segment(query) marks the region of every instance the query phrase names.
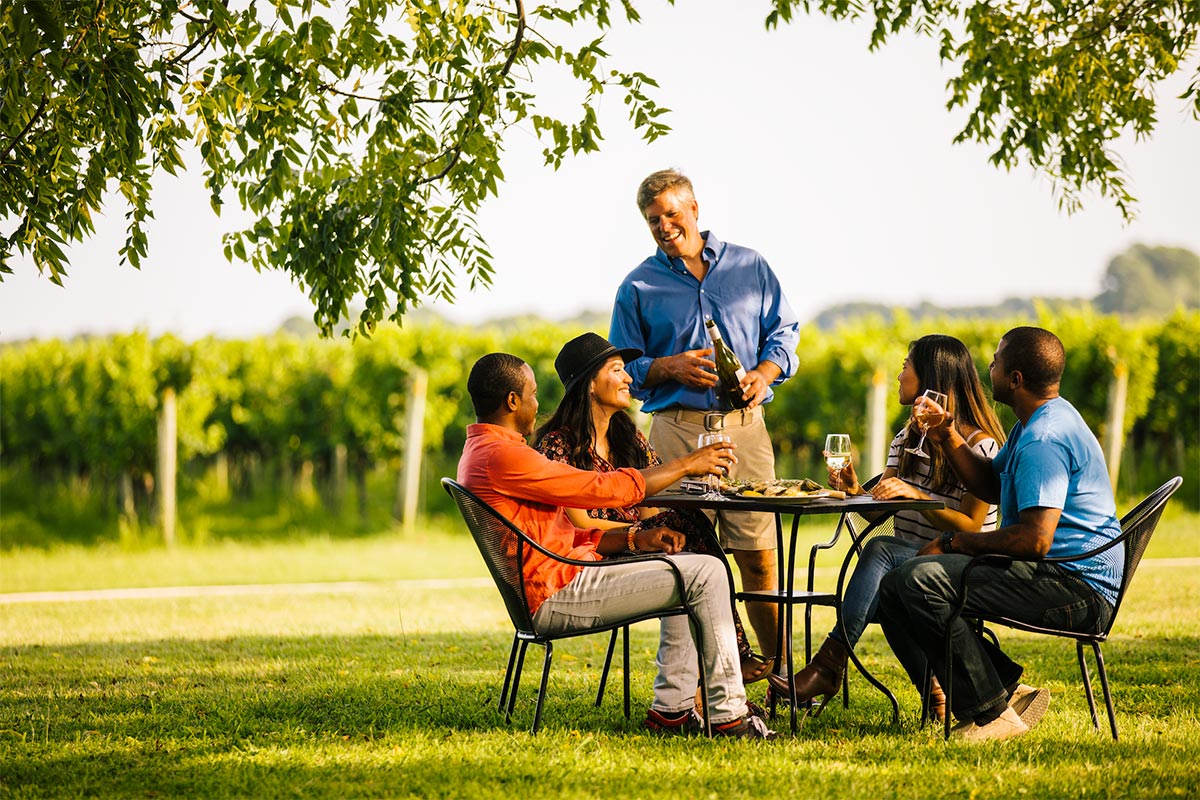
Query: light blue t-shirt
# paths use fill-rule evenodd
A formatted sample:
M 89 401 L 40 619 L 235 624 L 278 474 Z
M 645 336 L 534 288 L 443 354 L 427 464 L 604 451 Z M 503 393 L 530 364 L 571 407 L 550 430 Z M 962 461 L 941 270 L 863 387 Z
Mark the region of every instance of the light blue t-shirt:
M 1063 398 L 1054 398 L 1037 409 L 1026 424 L 1017 423 L 991 465 L 1001 484 L 1000 511 L 1005 525 L 1015 524 L 1021 510 L 1037 507 L 1061 509 L 1061 515 L 1048 556 L 1058 557 L 1079 555 L 1102 545 L 1121 534 L 1120 524 L 1115 515 L 1115 503 L 1103 454 L 1098 441 L 1074 407 Z M 1089 560 L 1060 565 L 1076 573 L 1111 604 L 1115 604 L 1123 570 L 1123 550 L 1115 547 Z

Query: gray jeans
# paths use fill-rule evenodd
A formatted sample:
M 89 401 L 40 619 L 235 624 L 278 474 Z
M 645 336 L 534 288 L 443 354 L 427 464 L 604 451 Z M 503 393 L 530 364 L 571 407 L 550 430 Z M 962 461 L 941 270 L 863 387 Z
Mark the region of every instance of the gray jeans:
M 991 612 L 1034 625 L 1083 632 L 1102 630 L 1112 615 L 1112 606 L 1079 577 L 1055 564 L 1016 562 L 1007 567 L 979 566 L 970 571 L 967 605 L 948 631 L 953 651 L 952 710 L 959 720 L 973 719 L 1007 698 L 1007 689 L 1019 681 L 1024 669 L 977 632 L 967 619 Z M 914 683 L 921 686 L 926 657 L 943 687 L 946 683 L 945 652 L 947 621 L 958 602 L 957 591 L 963 571 L 971 559 L 965 555 L 950 554 L 912 558 L 886 574 L 881 580 L 877 617 L 890 644 Z
M 544 602 L 533 618 L 537 631 L 549 634 L 567 632 L 601 623 L 614 623 L 651 611 L 680 604 L 674 573 L 662 562 L 642 562 L 582 570 L 571 582 Z M 711 722 L 718 723 L 739 719 L 748 713 L 730 603 L 730 589 L 725 566 L 720 560 L 707 555 L 682 553 L 669 557 L 681 570 L 688 598 L 697 616 L 703 645 L 702 655 L 707 673 Z M 653 707 L 663 712 L 676 712 L 693 708 L 698 681 L 698 664 L 694 640 L 686 616 L 676 616 L 662 619 Z

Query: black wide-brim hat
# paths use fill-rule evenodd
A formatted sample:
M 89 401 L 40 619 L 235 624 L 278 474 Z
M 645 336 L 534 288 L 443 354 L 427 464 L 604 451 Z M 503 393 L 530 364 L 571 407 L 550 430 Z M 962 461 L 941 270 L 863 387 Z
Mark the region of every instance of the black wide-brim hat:
M 576 382 L 613 356 L 619 356 L 627 363 L 643 355 L 643 351 L 635 348 L 619 349 L 602 336 L 592 332 L 587 332 L 569 341 L 563 346 L 555 360 L 555 369 L 565 389 L 569 391 Z

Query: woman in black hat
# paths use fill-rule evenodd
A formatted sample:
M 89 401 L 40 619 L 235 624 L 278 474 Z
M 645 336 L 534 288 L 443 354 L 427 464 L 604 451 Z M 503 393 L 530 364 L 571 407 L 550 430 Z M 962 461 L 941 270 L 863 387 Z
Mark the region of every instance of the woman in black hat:
M 607 472 L 626 467 L 642 469 L 659 465 L 661 460 L 626 412 L 631 403 L 631 379 L 624 367 L 626 361 L 642 356 L 639 349 L 620 350 L 596 333 L 585 333 L 565 344 L 555 361 L 556 371 L 565 388 L 564 397 L 549 420 L 536 431 L 533 446 L 549 458 L 583 469 Z M 607 529 L 637 524 L 645 528 L 666 527 L 686 535 L 685 551 L 724 557 L 710 521 L 701 513 L 631 507 L 598 509 L 566 509 L 567 515 L 577 527 Z M 751 650 L 735 606 L 734 617 L 744 684 L 764 679 L 774 664 Z

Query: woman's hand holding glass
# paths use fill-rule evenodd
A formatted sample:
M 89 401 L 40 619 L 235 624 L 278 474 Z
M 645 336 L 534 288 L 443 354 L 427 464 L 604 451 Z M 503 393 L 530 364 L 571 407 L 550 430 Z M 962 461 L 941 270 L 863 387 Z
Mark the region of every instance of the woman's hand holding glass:
M 844 491 L 848 493 L 854 493 L 857 487 L 857 480 L 853 465 L 850 438 L 848 434 L 828 434 L 823 453 L 829 473 L 829 484 L 831 488 Z
M 945 409 L 948 399 L 946 394 L 930 389 L 924 392 L 913 404 L 913 419 L 921 431 L 921 437 L 916 448 L 905 448 L 906 452 L 925 458 L 930 456 L 924 451 L 924 445 L 928 431 L 944 421 L 947 416 Z
M 728 475 L 731 466 L 737 463 L 737 459 L 732 452 L 733 445 L 730 436 L 722 431 L 707 431 L 699 435 L 698 444 L 700 448 L 696 453 L 706 453 L 713 457 L 712 466 L 705 472 L 705 479 L 711 492 L 719 491 L 721 476 Z
M 930 391 L 926 391 L 922 396 L 917 398 L 913 405 L 913 415 L 919 420 L 923 418 L 927 427 L 923 427 L 923 435 L 935 443 L 943 443 L 948 437 L 950 429 L 954 422 L 954 417 L 948 412 L 946 396 L 940 393 Z M 931 396 L 940 394 L 940 398 Z

